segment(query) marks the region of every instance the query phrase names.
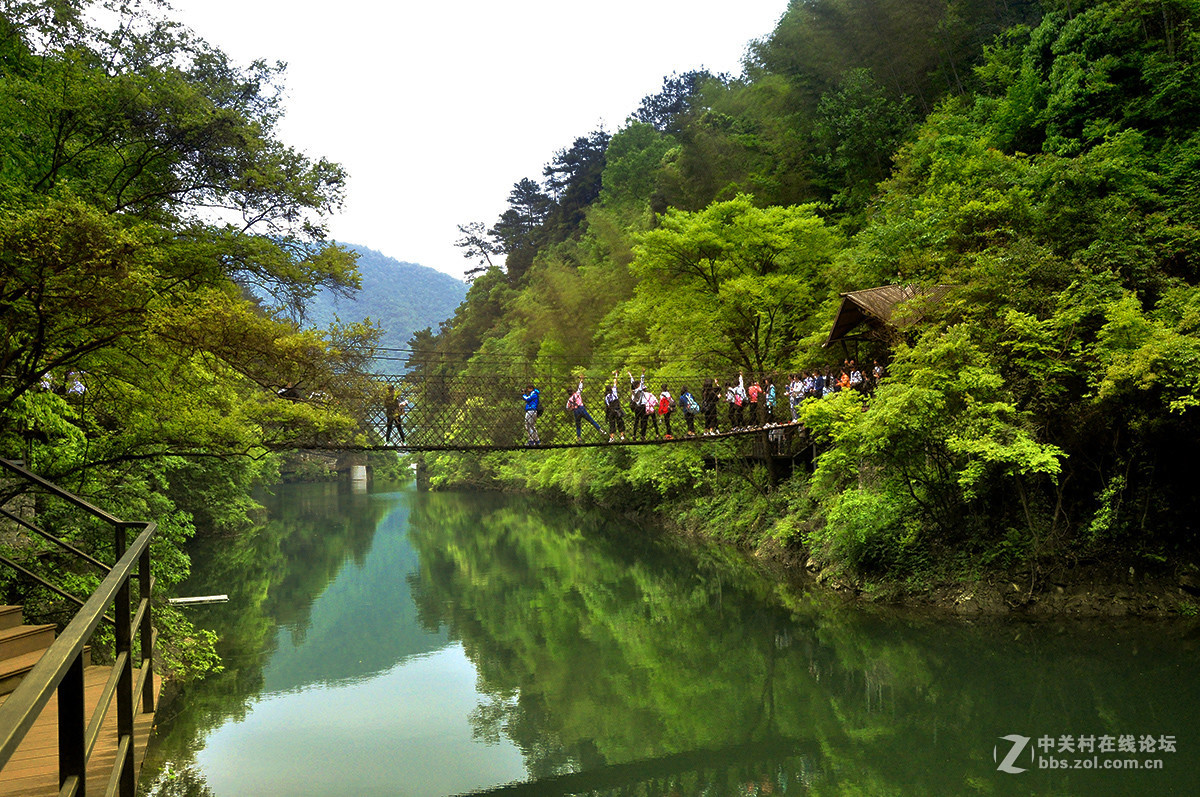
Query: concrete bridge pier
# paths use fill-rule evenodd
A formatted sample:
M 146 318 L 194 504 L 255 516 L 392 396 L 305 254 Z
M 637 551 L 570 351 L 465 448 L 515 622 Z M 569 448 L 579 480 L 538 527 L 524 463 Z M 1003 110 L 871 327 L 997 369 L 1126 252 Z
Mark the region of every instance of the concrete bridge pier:
M 336 470 L 340 477 L 349 481 L 352 492 L 366 492 L 368 484 L 367 452 L 358 451 L 356 452 L 344 452 L 337 458 Z
M 419 455 L 414 458 L 414 466 L 416 483 L 418 491 L 428 491 L 430 484 L 428 469 L 425 459 L 423 455 Z

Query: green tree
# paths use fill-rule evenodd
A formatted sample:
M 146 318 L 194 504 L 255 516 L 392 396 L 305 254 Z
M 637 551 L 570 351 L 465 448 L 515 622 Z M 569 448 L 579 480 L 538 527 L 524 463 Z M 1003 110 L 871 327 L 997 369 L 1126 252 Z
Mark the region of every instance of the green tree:
M 304 156 L 278 139 L 283 67 L 256 62 L 244 68 L 167 17 L 155 1 L 104 5 L 71 1 L 3 3 L 0 19 L 0 109 L 7 134 L 0 141 L 0 319 L 6 331 L 0 347 L 0 449 L 123 517 L 156 519 L 162 531 L 157 589 L 164 592 L 187 573 L 181 547 L 202 519 L 208 531 L 237 529 L 251 508 L 244 491 L 255 479 L 270 477 L 275 463 L 263 450 L 308 438 L 349 441 L 358 433 L 366 387 L 360 371 L 376 333 L 368 324 L 302 333 L 297 325 L 305 303 L 321 286 L 346 291 L 358 285 L 353 256 L 327 241 L 323 219 L 340 205 L 345 176 L 338 165 Z M 99 550 L 107 543 L 69 518 L 46 517 L 47 527 Z M 165 615 L 168 647 L 203 638 L 178 616 Z M 276 393 L 290 383 L 312 400 L 283 402 Z M 188 484 L 204 485 L 205 506 L 189 499 Z M 179 457 L 211 461 L 211 468 L 179 466 Z M 191 659 L 199 668 L 208 661 L 201 643 Z
M 602 176 L 606 161 L 605 154 L 612 136 L 601 128 L 585 136 L 577 137 L 571 147 L 560 150 L 544 168 L 546 187 L 556 204 L 548 222 L 552 230 L 552 240 L 561 240 L 577 235 L 582 229 L 586 208 L 598 199 L 602 186 Z
M 531 178 L 524 178 L 515 184 L 508 198 L 509 207 L 501 215 L 498 221 L 488 232 L 488 238 L 495 243 L 497 251 L 506 255 L 505 264 L 511 282 L 516 286 L 528 269 L 538 248 L 546 238 L 545 224 L 555 209 L 555 201 Z
M 617 208 L 638 208 L 654 206 L 661 172 L 670 154 L 679 145 L 671 136 L 662 134 L 646 123 L 632 123 L 614 135 L 606 154 L 606 162 L 601 181 L 600 204 Z
M 630 116 L 633 121 L 650 125 L 662 133 L 670 133 L 679 132 L 687 117 L 691 115 L 700 100 L 702 87 L 709 81 L 715 81 L 725 85 L 731 81 L 727 75 L 715 76 L 705 69 L 698 69 L 680 74 L 676 73 L 664 78 L 662 89 L 656 94 L 643 98 L 638 109 Z
M 491 268 L 498 267 L 491 260 L 491 256 L 502 254 L 504 250 L 501 244 L 497 242 L 487 233 L 485 225 L 481 222 L 471 222 L 464 225 L 457 225 L 461 237 L 455 242 L 456 246 L 463 250 L 463 257 L 473 260 L 476 264 L 465 271 L 468 281 Z
M 868 70 L 858 69 L 844 75 L 839 88 L 824 95 L 818 105 L 814 134 L 817 140 L 815 155 L 827 189 L 837 204 L 848 209 L 861 208 L 874 193 L 876 184 L 888 176 L 891 165 L 891 157 L 909 130 L 912 120 L 907 97 L 895 102 L 890 99 Z
M 978 507 L 1003 490 L 1028 510 L 1027 481 L 1060 473 L 1062 449 L 1039 438 L 1032 418 L 1012 403 L 995 362 L 971 340 L 968 326 L 954 326 L 943 332 L 928 332 L 914 349 L 902 349 L 892 363 L 892 374 L 864 408 L 858 394 L 850 391 L 833 400 L 807 404 L 803 421 L 830 449 L 820 457 L 812 480 L 824 523 L 808 538 L 815 552 L 844 566 L 865 570 L 913 566 L 941 546 L 963 542 L 975 530 L 963 519 L 988 515 Z
M 759 372 L 781 366 L 790 358 L 812 310 L 821 299 L 831 258 L 838 248 L 838 235 L 821 221 L 813 206 L 757 208 L 750 197 L 743 195 L 695 213 L 669 211 L 661 218 L 659 228 L 641 234 L 630 270 L 638 280 L 634 298 L 626 312 L 631 318 L 647 318 L 651 344 L 675 355 L 707 356 L 712 361 Z

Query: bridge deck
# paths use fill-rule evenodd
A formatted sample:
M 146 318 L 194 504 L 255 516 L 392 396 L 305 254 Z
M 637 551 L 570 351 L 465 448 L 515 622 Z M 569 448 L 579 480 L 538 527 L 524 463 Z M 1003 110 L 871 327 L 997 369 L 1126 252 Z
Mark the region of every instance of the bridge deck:
M 58 747 L 58 703 L 55 695 L 50 700 L 21 744 L 0 773 L 0 793 L 6 797 L 46 797 L 59 794 Z M 116 700 L 114 700 L 105 718 L 100 735 L 88 764 L 86 794 L 104 795 L 114 766 L 117 746 Z M 92 716 L 111 671 L 110 667 L 90 666 L 85 669 L 85 716 Z M 134 719 L 134 755 L 135 777 L 142 764 L 154 717 L 152 713 L 138 713 Z M 156 705 L 162 680 L 155 675 Z M 0 696 L 0 705 L 9 696 Z

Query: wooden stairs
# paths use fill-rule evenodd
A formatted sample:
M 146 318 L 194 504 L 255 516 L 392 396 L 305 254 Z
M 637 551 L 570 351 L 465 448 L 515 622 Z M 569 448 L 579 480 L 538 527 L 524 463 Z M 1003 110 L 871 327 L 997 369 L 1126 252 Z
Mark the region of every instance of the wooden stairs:
M 39 797 L 59 794 L 58 749 L 58 698 L 52 697 L 16 752 L 0 772 L 0 797 Z M 55 625 L 23 625 L 22 606 L 0 606 L 0 705 L 8 697 L 55 639 Z M 117 746 L 116 705 L 113 701 L 89 762 L 86 793 L 90 795 L 104 795 L 115 760 Z M 89 717 L 94 713 L 111 672 L 110 667 L 90 665 L 85 652 L 85 715 Z M 140 770 L 154 717 L 154 713 L 141 713 L 135 716 L 134 751 L 135 771 Z M 162 683 L 155 677 L 155 704 Z

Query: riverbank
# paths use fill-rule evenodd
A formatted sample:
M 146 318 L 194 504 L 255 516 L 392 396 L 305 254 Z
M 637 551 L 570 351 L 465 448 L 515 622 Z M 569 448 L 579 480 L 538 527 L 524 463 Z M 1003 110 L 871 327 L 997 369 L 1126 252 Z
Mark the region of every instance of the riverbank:
M 891 583 L 885 580 L 853 584 L 818 571 L 813 574 L 816 581 L 835 591 L 865 602 L 903 604 L 927 608 L 965 617 L 1007 615 L 1037 617 L 1144 617 L 1148 618 L 1197 617 L 1200 599 L 1182 585 L 1189 581 L 1169 574 L 1138 572 L 1133 568 L 1094 566 L 1077 568 L 1057 575 L 1035 578 L 1029 571 L 986 573 L 975 579 L 931 584 L 922 590 L 903 583 Z
M 803 547 L 768 544 L 737 546 L 764 562 L 782 578 L 803 578 L 855 604 L 886 605 L 957 617 L 1104 618 L 1140 617 L 1149 619 L 1194 618 L 1200 621 L 1200 569 L 1191 564 L 1139 568 L 1125 563 L 1059 563 L 1050 567 L 980 570 L 969 576 L 943 573 L 936 575 L 850 577 L 840 573 L 835 566 L 820 566 Z M 713 536 L 675 526 L 672 533 L 712 540 Z

